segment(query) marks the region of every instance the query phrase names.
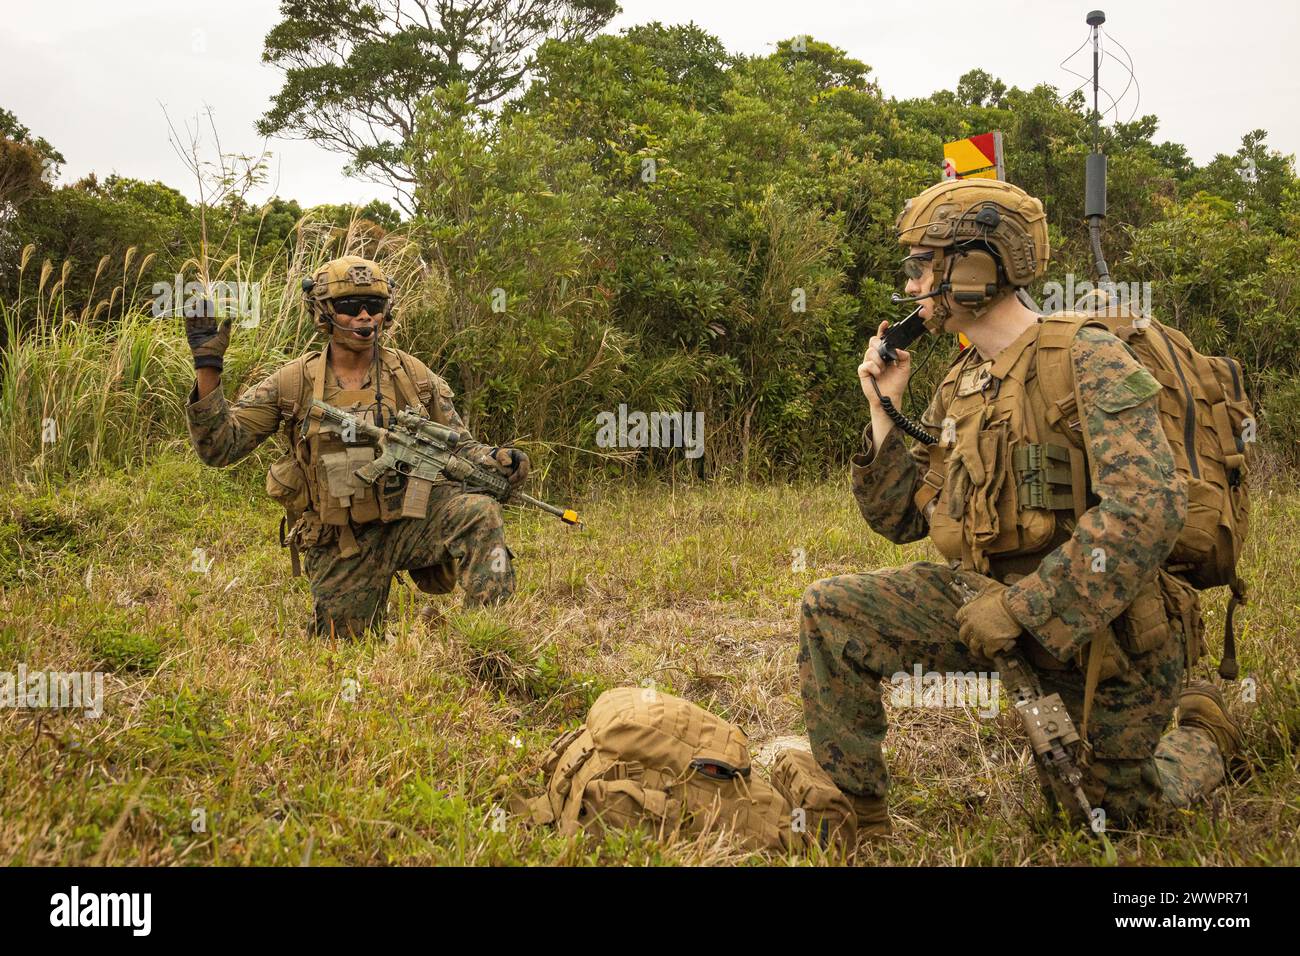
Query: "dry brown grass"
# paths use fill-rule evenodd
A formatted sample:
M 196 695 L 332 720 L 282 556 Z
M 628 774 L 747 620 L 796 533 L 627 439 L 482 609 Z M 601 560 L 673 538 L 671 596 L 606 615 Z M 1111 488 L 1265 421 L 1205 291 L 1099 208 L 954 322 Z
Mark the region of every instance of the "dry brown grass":
M 257 464 L 215 473 L 184 457 L 48 495 L 15 495 L 0 528 L 0 669 L 108 670 L 104 716 L 96 721 L 60 712 L 0 711 L 0 863 L 219 864 L 521 863 L 526 864 L 763 862 L 716 835 L 667 845 L 636 832 L 574 842 L 508 817 L 500 833 L 492 824 L 547 744 L 607 686 L 650 683 L 693 700 L 741 725 L 755 744 L 803 731 L 795 667 L 797 603 L 805 586 L 818 577 L 923 558 L 928 546 L 893 547 L 863 526 L 844 485 L 606 489 L 584 503 L 588 526 L 578 533 L 534 514 L 511 514 L 510 536 L 519 560 L 521 591 L 512 604 L 488 615 L 395 586 L 387 641 L 328 645 L 304 635 L 310 595 L 272 542 L 278 515 L 256 495 Z M 886 744 L 891 767 L 894 837 L 858 849 L 858 864 L 1296 863 L 1300 819 L 1295 744 L 1300 724 L 1298 495 L 1279 486 L 1261 495 L 1245 569 L 1256 599 L 1240 619 L 1242 668 L 1258 682 L 1258 702 L 1237 702 L 1262 771 L 1247 785 L 1218 791 L 1210 804 L 1149 833 L 1112 833 L 1109 847 L 1100 847 L 1044 818 L 1026 751 L 1010 716 L 988 721 L 964 711 L 893 710 Z M 1206 605 L 1211 634 L 1218 631 L 1224 598 L 1216 594 Z M 196 546 L 213 559 L 206 575 L 189 570 Z M 791 570 L 795 548 L 806 551 L 806 571 Z M 198 809 L 206 811 L 206 832 L 191 828 Z

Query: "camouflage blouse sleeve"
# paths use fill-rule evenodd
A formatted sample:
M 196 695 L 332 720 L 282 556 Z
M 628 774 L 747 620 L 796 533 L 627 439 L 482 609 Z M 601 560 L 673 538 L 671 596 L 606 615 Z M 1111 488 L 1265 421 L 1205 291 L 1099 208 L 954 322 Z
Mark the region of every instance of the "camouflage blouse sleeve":
M 197 386 L 192 390 L 186 411 L 191 442 L 200 459 L 207 465 L 221 467 L 238 462 L 278 429 L 280 423 L 279 400 L 279 371 L 243 393 L 233 406 L 227 403 L 222 388 L 218 387 L 201 400 L 197 400 Z
M 1045 557 L 1036 572 L 1011 585 L 1006 596 L 1010 610 L 1058 660 L 1068 661 L 1089 638 L 1125 610 L 1139 590 L 1169 555 L 1186 519 L 1186 481 L 1176 472 L 1172 453 L 1158 417 L 1159 384 L 1121 341 L 1105 330 L 1084 327 L 1071 347 L 1082 423 L 1093 493 L 1101 501 L 1083 514 L 1069 539 Z
M 892 428 L 878 448 L 874 446 L 869 424 L 863 434 L 863 451 L 853 456 L 850 464 L 853 493 L 861 514 L 873 530 L 894 543 L 907 543 L 921 539 L 928 534 L 928 521 L 915 504 L 913 497 L 917 484 L 928 468 L 928 453 L 923 445 L 914 442 L 910 449 L 906 446 L 900 428 Z M 942 419 L 939 393 L 935 394 L 921 421 L 927 431 L 936 436 L 940 430 L 935 423 Z

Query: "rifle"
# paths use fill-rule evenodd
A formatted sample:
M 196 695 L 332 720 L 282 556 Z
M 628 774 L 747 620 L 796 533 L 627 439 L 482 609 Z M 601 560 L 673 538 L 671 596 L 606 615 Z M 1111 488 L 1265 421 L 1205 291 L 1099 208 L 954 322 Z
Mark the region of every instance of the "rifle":
M 1019 652 L 994 655 L 993 661 L 1014 699 L 1014 705 L 1030 742 L 1041 777 L 1045 779 L 1057 800 L 1074 822 L 1086 824 L 1092 833 L 1100 835 L 1103 820 L 1094 816 L 1093 810 L 1082 788 L 1082 772 L 1067 748 L 1081 741 L 1073 721 L 1058 692 L 1046 696 L 1035 672 Z M 962 580 L 955 580 L 952 585 L 962 596 L 963 605 L 979 595 Z
M 556 507 L 512 488 L 507 476 L 470 460 L 454 451 L 462 436 L 456 431 L 409 410 L 397 412 L 395 428 L 387 429 L 373 425 L 318 399 L 312 399 L 313 410 L 319 412 L 322 425 L 343 435 L 364 435 L 380 445 L 381 454 L 371 462 L 357 469 L 353 476 L 369 485 L 390 473 L 432 481 L 442 477 L 461 483 L 467 492 L 486 494 L 502 503 L 516 502 L 534 507 L 558 517 L 567 524 L 581 526 L 576 511 Z

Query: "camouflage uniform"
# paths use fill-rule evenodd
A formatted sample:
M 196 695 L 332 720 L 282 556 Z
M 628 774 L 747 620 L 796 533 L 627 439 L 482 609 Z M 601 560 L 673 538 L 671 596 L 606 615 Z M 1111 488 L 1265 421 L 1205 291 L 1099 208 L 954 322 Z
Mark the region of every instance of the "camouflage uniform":
M 1046 693 L 1058 692 L 1079 724 L 1084 693 L 1083 646 L 1123 613 L 1167 557 L 1183 525 L 1187 492 L 1158 419 L 1155 381 L 1121 341 L 1103 329 L 1084 326 L 1069 347 L 1085 420 L 1081 423 L 1090 478 L 1088 508 L 1038 552 L 1007 562 L 991 561 L 986 574 L 1008 585 L 1006 606 L 1025 629 L 1018 646 L 1038 672 Z M 988 579 L 963 560 L 946 564 L 928 562 L 817 581 L 803 595 L 799 662 L 803 703 L 813 753 L 842 789 L 851 794 L 882 798 L 889 784 L 880 746 L 887 729 L 880 680 L 921 665 L 927 672 L 987 671 L 991 662 L 976 658 L 959 639 L 955 615 L 962 602 L 956 579 L 978 592 Z M 1139 818 L 1162 802 L 1185 807 L 1223 779 L 1223 762 L 1209 734 L 1186 726 L 1161 737 L 1173 713 L 1184 674 L 1186 647 L 1173 637 L 1147 653 L 1131 656 L 1114 646 L 1116 674 L 1098 683 L 1087 732 L 1094 752 L 1086 770 L 1089 799 L 1117 819 Z M 876 532 L 896 543 L 912 542 L 933 533 L 932 523 L 942 516 L 919 509 L 914 498 L 925 476 L 930 452 L 920 444 L 908 451 L 897 428 L 874 450 L 868 427 L 864 453 L 854 457 L 851 469 L 854 495 L 863 517 Z M 949 399 L 941 386 L 921 422 L 938 438 Z M 937 501 L 959 513 L 978 505 L 969 485 L 964 494 Z M 1040 322 L 1016 343 L 1023 351 L 1044 326 Z M 1105 550 L 1104 570 L 1095 566 L 1096 547 Z M 982 366 L 996 379 L 1000 367 L 996 362 Z M 957 362 L 979 357 L 969 348 Z
M 392 576 L 406 569 L 425 591 L 444 593 L 459 581 L 466 606 L 493 604 L 508 598 L 514 590 L 512 555 L 505 543 L 500 503 L 485 495 L 464 493 L 446 481 L 433 484 L 426 517 L 359 523 L 350 520 L 342 528 L 322 523 L 310 507 L 288 534 L 302 552 L 313 595 L 315 631 L 320 635 L 358 636 L 370 628 L 382 632 Z M 231 406 L 219 388 L 197 401 L 197 388 L 191 394 L 187 412 L 191 443 L 205 464 L 221 467 L 238 462 L 282 426 L 291 446 L 304 422 L 293 409 L 295 396 L 286 396 L 288 364 L 246 392 Z M 387 352 L 401 357 L 401 365 L 422 369 L 432 384 L 428 412 L 434 419 L 457 430 L 464 437 L 459 452 L 479 461 L 488 455 L 488 447 L 474 440 L 453 406 L 451 389 L 406 353 Z M 325 363 L 323 400 L 366 415 L 359 394 L 364 392 L 373 406 L 374 390 L 371 371 L 359 391 L 343 392 L 332 368 Z M 380 364 L 386 421 L 397 411 L 397 383 L 388 365 Z M 345 554 L 339 539 L 346 534 L 355 539 L 356 554 Z

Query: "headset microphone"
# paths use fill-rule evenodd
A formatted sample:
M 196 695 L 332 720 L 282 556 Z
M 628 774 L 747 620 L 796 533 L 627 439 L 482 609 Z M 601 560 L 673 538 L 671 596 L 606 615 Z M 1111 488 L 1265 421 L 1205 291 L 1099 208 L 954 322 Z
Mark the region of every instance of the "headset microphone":
M 944 294 L 947 290 L 946 283 L 942 283 L 938 289 L 929 293 L 921 295 L 905 297 L 895 293 L 891 295 L 891 304 L 902 304 L 921 301 L 935 296 Z
M 362 338 L 369 338 L 375 333 L 375 326 L 353 328 L 340 324 L 335 320 L 333 316 L 326 316 L 327 321 L 335 328 L 355 334 Z

